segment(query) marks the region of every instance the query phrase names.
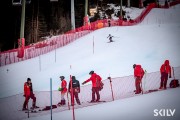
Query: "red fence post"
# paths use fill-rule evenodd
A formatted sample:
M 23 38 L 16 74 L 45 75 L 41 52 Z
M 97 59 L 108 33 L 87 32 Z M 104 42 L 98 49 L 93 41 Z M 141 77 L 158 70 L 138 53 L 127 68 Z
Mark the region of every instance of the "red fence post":
M 73 120 L 75 120 L 75 116 L 74 107 L 74 98 L 73 89 L 72 84 L 73 86 L 72 81 L 72 76 L 70 74 L 70 80 L 71 84 L 70 82 L 71 86 L 71 103 L 73 115 Z

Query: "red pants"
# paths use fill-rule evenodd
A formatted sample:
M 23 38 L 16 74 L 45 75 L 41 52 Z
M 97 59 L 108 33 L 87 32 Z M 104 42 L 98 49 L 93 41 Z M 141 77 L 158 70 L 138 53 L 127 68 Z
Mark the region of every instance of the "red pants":
M 161 79 L 160 88 L 163 88 L 163 86 L 165 90 L 166 89 L 168 77 L 168 73 L 165 73 L 165 72 L 161 74 Z
M 81 105 L 79 104 L 81 104 L 79 99 L 77 89 L 75 88 L 73 88 L 73 97 L 71 97 L 71 104 L 74 105 L 74 97 L 76 100 L 77 104 Z M 72 95 L 71 94 L 71 96 L 72 96 Z
M 99 88 L 97 87 L 92 87 L 92 101 L 95 101 L 95 93 L 97 96 L 96 102 L 97 101 L 101 100 L 100 99 Z
M 30 96 L 25 96 L 25 100 L 23 106 L 23 108 L 27 108 L 27 104 L 28 104 L 30 98 L 33 99 L 32 106 L 33 107 L 37 106 L 36 105 L 36 98 L 33 93 L 30 93 Z
M 136 77 L 135 82 L 136 89 L 136 93 L 141 93 L 141 85 L 140 87 L 141 82 L 141 78 L 140 77 Z

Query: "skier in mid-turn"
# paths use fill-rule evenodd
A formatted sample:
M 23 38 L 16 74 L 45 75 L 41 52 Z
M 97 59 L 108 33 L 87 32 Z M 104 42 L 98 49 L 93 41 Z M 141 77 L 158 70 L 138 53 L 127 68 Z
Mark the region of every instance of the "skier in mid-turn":
M 109 38 L 109 42 L 113 42 L 112 37 L 115 37 L 110 34 L 109 35 L 107 38 Z

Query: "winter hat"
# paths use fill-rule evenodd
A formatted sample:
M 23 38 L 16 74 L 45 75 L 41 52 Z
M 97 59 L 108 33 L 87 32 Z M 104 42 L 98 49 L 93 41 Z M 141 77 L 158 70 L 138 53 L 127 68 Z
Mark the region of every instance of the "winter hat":
M 72 76 L 72 80 L 76 79 L 75 76 Z
M 66 78 L 64 76 L 60 76 L 61 80 L 62 79 Z
M 89 73 L 90 75 L 94 73 L 94 71 L 90 71 Z
M 167 65 L 169 65 L 169 60 L 165 60 L 164 64 Z
M 136 66 L 136 64 L 134 64 L 133 67 L 134 69 Z
M 27 78 L 27 81 L 31 81 L 31 79 L 29 78 Z

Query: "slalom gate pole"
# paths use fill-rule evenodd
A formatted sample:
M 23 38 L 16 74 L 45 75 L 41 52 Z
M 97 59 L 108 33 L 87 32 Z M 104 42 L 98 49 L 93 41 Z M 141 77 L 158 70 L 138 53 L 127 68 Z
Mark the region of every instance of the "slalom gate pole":
M 173 72 L 173 77 L 175 81 L 175 79 L 174 68 L 173 66 L 172 68 Z M 175 83 L 174 81 L 174 86 L 176 86 Z
M 51 112 L 51 120 L 52 120 L 52 78 L 50 78 L 50 100 Z
M 147 71 L 145 69 L 144 81 L 144 91 L 146 92 L 145 88 L 146 82 L 146 77 Z
M 55 64 L 56 62 L 56 47 L 55 49 Z
M 67 95 L 68 107 L 69 111 L 70 110 L 70 106 L 69 97 L 69 92 L 68 94 L 69 90 L 67 93 Z M 71 64 L 70 66 L 70 71 L 71 69 Z M 70 92 L 70 94 L 71 94 L 71 93 Z
M 175 67 L 172 67 L 174 80 L 175 80 L 174 68 Z
M 41 72 L 41 58 L 39 54 L 39 69 Z
M 113 102 L 114 100 L 114 96 L 112 86 L 112 82 L 111 77 L 108 77 L 108 78 L 110 81 L 111 90 L 112 96 Z
M 74 100 L 73 89 L 72 84 L 73 86 L 72 81 L 72 76 L 70 74 L 70 80 L 71 84 L 70 82 L 71 86 L 71 102 L 73 115 L 73 120 L 75 120 L 75 116 L 74 107 Z
M 142 79 L 144 78 L 140 77 L 140 81 L 141 79 L 140 84 L 140 85 L 142 93 L 143 94 L 142 82 Z
M 94 53 L 94 35 L 93 37 L 93 55 Z

